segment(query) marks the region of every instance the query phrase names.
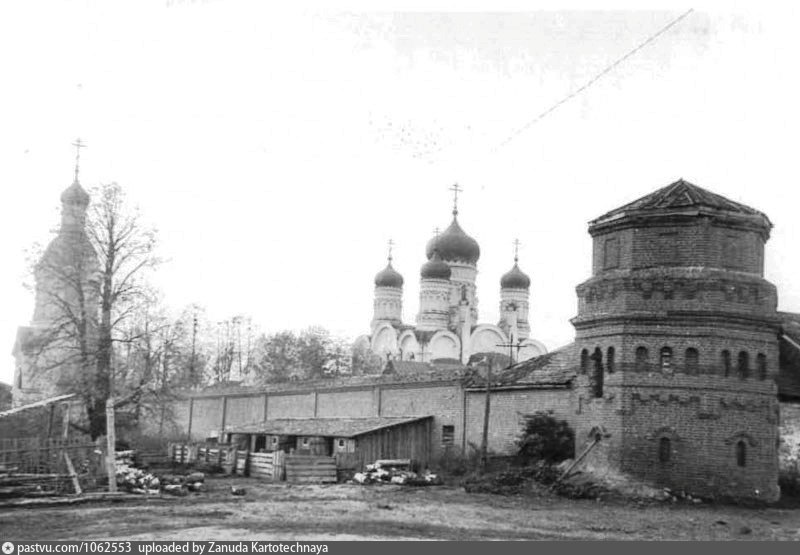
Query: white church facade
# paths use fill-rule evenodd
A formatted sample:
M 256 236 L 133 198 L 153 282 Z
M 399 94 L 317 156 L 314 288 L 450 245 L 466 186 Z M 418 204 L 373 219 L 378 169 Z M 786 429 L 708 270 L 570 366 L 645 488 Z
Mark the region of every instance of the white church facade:
M 496 324 L 479 322 L 476 280 L 478 272 L 477 263 L 480 257 L 480 248 L 476 240 L 465 233 L 459 224 L 457 206 L 453 206 L 453 221 L 446 230 L 429 241 L 426 247 L 426 261 L 420 269 L 419 310 L 416 317 L 416 326 L 402 322 L 403 277 L 392 265 L 391 250 L 387 266 L 375 276 L 374 309 L 370 335 L 359 336 L 354 345 L 355 349 L 366 349 L 386 360 L 429 362 L 442 361 L 467 363 L 472 355 L 482 353 L 512 354 L 514 363 L 547 353 L 545 346 L 530 336 L 529 311 L 530 279 L 519 267 L 516 253 L 513 266 L 500 280 L 500 321 Z

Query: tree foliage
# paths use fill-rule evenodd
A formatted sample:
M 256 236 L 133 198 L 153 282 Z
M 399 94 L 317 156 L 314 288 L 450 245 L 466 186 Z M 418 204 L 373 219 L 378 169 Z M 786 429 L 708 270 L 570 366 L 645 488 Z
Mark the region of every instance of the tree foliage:
M 566 421 L 557 419 L 550 413 L 541 411 L 525 417 L 523 430 L 516 442 L 518 449 L 518 460 L 524 464 L 542 461 L 548 463 L 556 463 L 574 457 L 574 432 Z

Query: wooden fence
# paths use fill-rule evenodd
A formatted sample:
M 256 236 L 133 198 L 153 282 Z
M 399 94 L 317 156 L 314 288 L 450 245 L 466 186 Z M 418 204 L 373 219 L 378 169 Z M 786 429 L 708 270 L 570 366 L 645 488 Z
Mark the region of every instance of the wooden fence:
M 169 459 L 177 463 L 214 466 L 221 467 L 226 473 L 250 476 L 273 481 L 284 480 L 299 483 L 337 483 L 337 459 L 333 457 L 310 455 L 287 454 L 282 451 L 264 452 L 255 453 L 240 449 L 236 445 L 222 444 L 183 444 L 175 443 L 169 445 Z
M 285 478 L 284 472 L 285 456 L 284 451 L 273 451 L 275 452 L 255 453 L 249 453 L 248 458 L 248 466 L 249 476 L 275 481 L 279 481 Z
M 102 447 L 86 438 L 75 437 L 66 439 L 58 438 L 34 438 L 26 438 L 0 439 L 0 471 L 5 472 L 39 474 L 65 474 L 70 473 L 64 454 L 67 454 L 77 474 L 90 474 L 94 477 L 105 475 L 104 455 Z
M 333 457 L 309 455 L 293 455 L 285 456 L 285 468 L 286 480 L 290 482 L 305 483 L 333 483 L 337 482 L 337 472 L 336 461 Z

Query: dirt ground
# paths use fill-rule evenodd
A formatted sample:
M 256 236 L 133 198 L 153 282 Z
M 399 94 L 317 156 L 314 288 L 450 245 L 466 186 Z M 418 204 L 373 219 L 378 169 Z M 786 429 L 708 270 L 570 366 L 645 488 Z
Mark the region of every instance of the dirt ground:
M 548 495 L 507 497 L 488 494 L 466 494 L 463 489 L 449 486 L 413 487 L 390 485 L 273 485 L 246 478 L 209 478 L 209 492 L 192 494 L 184 498 L 157 496 L 71 506 L 0 509 L 0 538 L 24 540 L 109 539 L 156 540 L 180 539 L 213 540 L 429 540 L 645 539 L 718 540 L 800 540 L 800 508 L 749 508 L 717 505 L 649 504 L 566 499 Z M 247 488 L 244 498 L 230 495 L 230 484 Z

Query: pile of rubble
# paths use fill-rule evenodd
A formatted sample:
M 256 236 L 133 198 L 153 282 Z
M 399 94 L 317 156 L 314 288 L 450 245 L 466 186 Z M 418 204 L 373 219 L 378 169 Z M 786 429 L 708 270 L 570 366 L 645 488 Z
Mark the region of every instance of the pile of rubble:
M 171 474 L 159 476 L 136 467 L 134 463 L 135 451 L 116 451 L 115 471 L 117 486 L 131 493 L 138 494 L 158 494 L 162 492 L 172 495 L 181 496 L 187 495 L 189 491 L 200 492 L 205 491 L 205 475 L 201 472 L 194 472 L 183 475 L 175 475 Z
M 438 475 L 426 471 L 421 475 L 410 470 L 411 465 L 411 461 L 407 459 L 400 460 L 379 460 L 371 464 L 366 465 L 365 472 L 359 472 L 354 475 L 352 482 L 360 484 L 387 483 L 403 485 L 435 485 L 443 483 Z

